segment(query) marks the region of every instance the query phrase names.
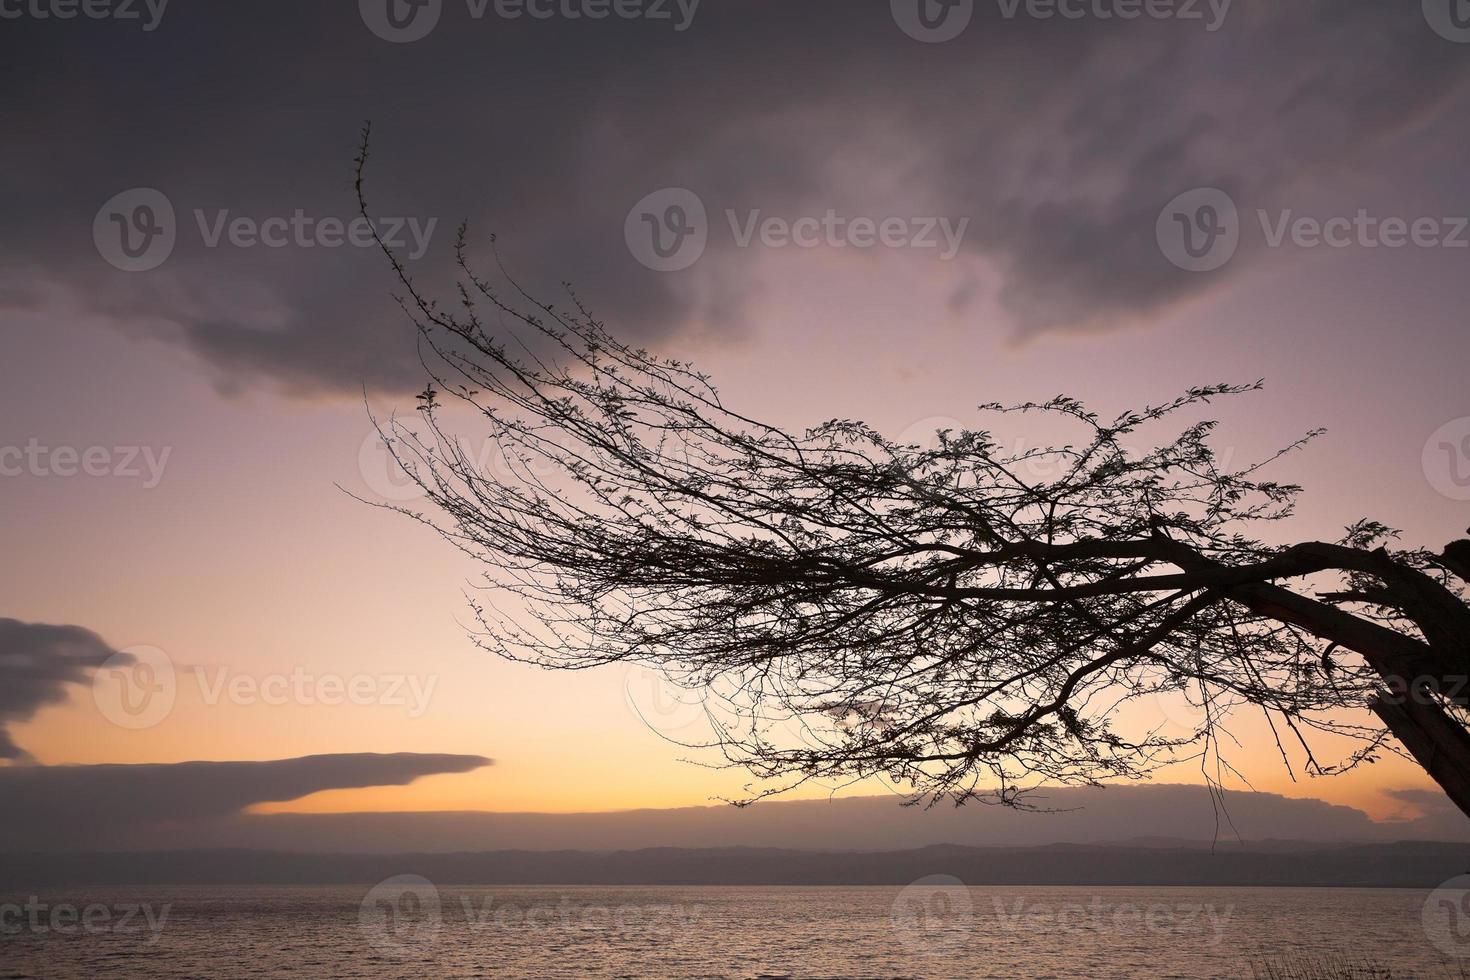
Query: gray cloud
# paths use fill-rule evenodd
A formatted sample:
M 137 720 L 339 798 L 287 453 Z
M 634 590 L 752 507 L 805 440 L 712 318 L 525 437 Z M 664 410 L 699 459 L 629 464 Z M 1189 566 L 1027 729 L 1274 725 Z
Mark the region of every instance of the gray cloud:
M 1454 804 L 1442 791 L 1418 788 L 1385 789 L 1385 795 L 1397 800 L 1408 803 L 1416 807 L 1427 810 L 1454 809 Z
M 85 682 L 94 670 L 116 654 L 96 633 L 76 626 L 25 623 L 14 619 L 0 618 L 0 759 L 30 761 L 30 755 L 14 742 L 6 727 L 11 723 L 28 720 L 41 707 L 65 701 L 69 685 Z
M 821 0 L 796 4 L 705 1 L 688 31 L 645 21 L 475 21 L 453 0 L 428 39 L 398 46 L 377 39 L 359 21 L 355 4 L 178 5 L 155 32 L 130 32 L 113 23 L 6 23 L 16 53 L 0 70 L 8 89 L 47 93 L 0 108 L 9 143 L 0 194 L 8 217 L 0 305 L 35 307 L 56 287 L 131 330 L 167 337 L 196 351 L 228 386 L 268 380 L 302 393 L 410 386 L 420 379 L 411 333 L 387 296 L 391 284 L 380 255 L 356 248 L 205 248 L 193 215 L 351 217 L 350 163 L 361 118 L 375 119 L 378 151 L 369 179 L 376 214 L 439 219 L 430 247 L 412 269 L 431 292 L 446 287 L 453 225 L 466 216 L 482 237 L 496 231 L 508 266 L 544 295 L 566 279 L 622 334 L 648 342 L 691 328 L 738 334 L 754 290 L 754 249 L 736 249 L 722 212 L 759 208 L 764 215 L 948 215 L 971 218 L 961 262 L 983 261 L 1001 272 L 999 299 L 1019 333 L 1111 328 L 1204 292 L 1223 279 L 1179 272 L 1158 254 L 1153 225 L 1164 202 L 1191 186 L 1221 186 L 1246 206 L 1275 206 L 1334 173 L 1389 180 L 1382 160 L 1449 152 L 1466 122 L 1454 99 L 1470 73 L 1470 58 L 1429 29 L 1417 5 L 1358 0 L 1236 3 L 1217 32 L 1194 22 L 1007 19 L 983 1 L 965 35 L 945 44 L 917 44 L 895 27 L 887 4 Z M 623 245 L 623 219 L 638 198 L 665 185 L 695 189 L 712 215 L 711 245 L 703 260 L 684 272 L 660 275 L 636 264 Z M 135 185 L 162 189 L 178 211 L 179 242 L 171 259 L 154 272 L 127 274 L 104 264 L 91 244 L 92 219 L 105 199 Z M 1250 249 L 1223 276 L 1251 268 Z M 955 274 L 957 298 L 971 279 Z
M 1444 839 L 1459 839 L 1465 835 L 1467 828 L 1465 815 L 1439 789 L 1403 788 L 1385 790 L 1385 795 L 1408 805 L 1410 813 L 1396 822 L 1395 826 L 1411 827 L 1427 836 L 1434 836 Z
M 399 753 L 389 755 L 361 753 L 311 756 L 277 761 L 201 762 L 167 764 L 0 767 L 0 817 L 12 846 L 72 848 L 101 840 L 117 846 L 137 839 L 167 840 L 201 831 L 235 816 L 252 804 L 292 800 L 325 790 L 408 784 L 426 775 L 468 772 L 492 764 L 490 759 L 469 755 Z

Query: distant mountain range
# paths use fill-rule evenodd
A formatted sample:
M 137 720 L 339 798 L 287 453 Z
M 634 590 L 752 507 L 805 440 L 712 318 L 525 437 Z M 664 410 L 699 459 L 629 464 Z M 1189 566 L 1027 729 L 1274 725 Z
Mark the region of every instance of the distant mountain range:
M 899 851 L 822 851 L 767 848 L 659 848 L 612 851 L 499 851 L 420 854 L 314 854 L 245 850 L 0 854 L 0 890 L 89 885 L 371 884 L 399 874 L 418 874 L 437 884 L 576 885 L 903 885 L 931 875 L 950 875 L 969 885 L 1118 885 L 1435 887 L 1451 876 L 1470 871 L 1470 844 L 1416 841 L 1342 846 L 1286 841 L 1205 845 L 1198 842 L 1157 839 L 1118 845 L 1051 845 L 1038 847 L 998 848 L 939 845 Z
M 255 804 L 296 800 L 327 788 L 399 784 L 433 773 L 467 771 L 489 763 L 480 757 L 358 754 L 271 761 L 142 765 L 0 767 L 0 849 L 63 852 L 83 847 L 95 851 L 222 850 L 370 853 L 595 850 L 750 847 L 811 851 L 899 851 L 943 843 L 976 847 L 1032 847 L 1064 842 L 1109 845 L 1144 837 L 1191 840 L 1280 838 L 1315 842 L 1470 841 L 1470 822 L 1438 791 L 1403 789 L 1386 791 L 1398 804 L 1398 819 L 1374 820 L 1361 810 L 1315 799 L 1236 791 L 1214 796 L 1205 786 L 1160 784 L 1046 788 L 1030 800 L 1042 813 L 987 805 L 905 807 L 897 796 L 765 801 L 743 809 L 727 805 L 580 813 L 467 811 L 443 812 L 258 813 Z

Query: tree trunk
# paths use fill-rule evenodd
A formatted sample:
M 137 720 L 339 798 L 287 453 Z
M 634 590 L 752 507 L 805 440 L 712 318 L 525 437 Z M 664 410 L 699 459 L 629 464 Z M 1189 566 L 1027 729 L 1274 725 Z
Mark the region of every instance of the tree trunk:
M 1416 691 L 1379 695 L 1370 702 L 1371 708 L 1423 768 L 1443 789 L 1448 796 L 1466 815 L 1470 817 L 1470 733 L 1441 706 L 1431 701 L 1428 692 L 1421 687 Z
M 1451 676 L 1428 644 L 1272 584 L 1258 584 L 1230 589 L 1230 594 L 1255 612 L 1301 627 L 1318 636 L 1359 652 L 1384 679 L 1388 690 L 1370 701 L 1371 708 L 1421 766 L 1465 815 L 1470 818 L 1470 732 L 1436 700 L 1424 683 L 1432 678 L 1443 685 Z

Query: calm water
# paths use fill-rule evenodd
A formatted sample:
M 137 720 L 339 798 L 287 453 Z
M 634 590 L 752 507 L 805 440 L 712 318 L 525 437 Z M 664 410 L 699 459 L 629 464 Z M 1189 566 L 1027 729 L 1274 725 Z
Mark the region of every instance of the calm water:
M 1426 891 L 1344 889 L 1001 887 L 957 888 L 940 879 L 899 887 L 440 887 L 405 877 L 367 887 L 152 888 L 0 897 L 0 977 L 89 978 L 280 977 L 347 978 L 499 977 L 756 978 L 1248 977 L 1250 956 L 1287 953 L 1367 956 L 1393 962 L 1395 975 L 1445 976 L 1449 960 L 1427 942 L 1421 921 Z

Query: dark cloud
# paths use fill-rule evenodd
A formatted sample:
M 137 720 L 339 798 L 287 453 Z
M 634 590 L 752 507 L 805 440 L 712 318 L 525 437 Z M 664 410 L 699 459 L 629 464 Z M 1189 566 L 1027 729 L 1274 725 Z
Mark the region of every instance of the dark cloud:
M 426 254 L 412 266 L 427 288 L 445 287 L 453 224 L 467 216 L 482 235 L 498 232 L 507 264 L 543 294 L 568 279 L 620 333 L 651 342 L 680 329 L 738 333 L 755 280 L 753 250 L 735 248 L 723 212 L 969 217 L 962 262 L 982 260 L 1000 272 L 1000 300 L 1020 333 L 1113 327 L 1199 293 L 1222 280 L 1175 270 L 1157 251 L 1153 225 L 1164 203 L 1188 187 L 1220 186 L 1245 206 L 1274 206 L 1331 171 L 1391 180 L 1376 154 L 1412 126 L 1417 153 L 1431 155 L 1458 140 L 1465 121 L 1454 100 L 1470 70 L 1464 50 L 1430 30 L 1418 5 L 1365 0 L 1236 1 L 1217 31 L 1197 21 L 1004 18 L 1001 5 L 981 1 L 968 31 L 948 44 L 918 44 L 896 28 L 888 3 L 704 1 L 687 31 L 644 20 L 472 20 L 462 0 L 447 0 L 439 27 L 421 42 L 390 45 L 365 29 L 355 5 L 263 0 L 250 4 L 174 4 L 154 32 L 111 22 L 6 22 L 11 54 L 0 68 L 7 91 L 35 94 L 0 107 L 8 154 L 0 192 L 8 222 L 0 303 L 34 306 L 58 287 L 131 329 L 166 336 L 198 352 L 229 385 L 269 379 L 304 393 L 414 384 L 419 378 L 412 335 L 387 297 L 390 285 L 382 258 L 363 249 L 204 248 L 193 215 L 351 217 L 350 165 L 360 119 L 375 119 L 378 155 L 370 171 L 371 204 L 378 215 L 439 219 Z M 638 266 L 623 245 L 623 218 L 645 193 L 673 185 L 696 190 L 711 212 L 711 248 L 686 271 L 663 275 Z M 178 211 L 179 242 L 171 259 L 152 273 L 115 272 L 92 249 L 92 217 L 112 194 L 137 186 L 162 189 Z M 961 299 L 973 281 L 957 270 L 952 288 Z M 1249 250 L 1225 275 L 1250 268 Z
M 1389 797 L 1425 810 L 1454 810 L 1454 804 L 1441 790 L 1416 788 L 1385 789 L 1385 794 Z
M 164 840 L 205 829 L 214 821 L 230 819 L 252 804 L 291 800 L 325 790 L 408 784 L 426 775 L 469 772 L 493 763 L 480 756 L 406 753 L 386 755 L 365 753 L 321 755 L 275 761 L 218 762 L 130 765 L 38 766 L 0 768 L 0 822 L 11 845 L 69 848 L 103 840 L 117 844 L 161 833 Z
M 1385 790 L 1385 795 L 1407 805 L 1407 811 L 1392 826 L 1414 827 L 1416 833 L 1443 839 L 1460 839 L 1466 834 L 1467 824 L 1465 814 L 1439 789 L 1404 788 Z
M 27 720 L 41 707 L 62 702 L 68 697 L 67 686 L 87 681 L 94 670 L 115 655 L 121 658 L 118 663 L 127 663 L 127 654 L 118 654 L 94 633 L 77 626 L 24 623 L 13 619 L 0 618 L 0 759 L 30 761 L 30 755 L 15 743 L 6 728 L 10 723 Z

